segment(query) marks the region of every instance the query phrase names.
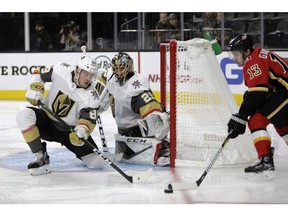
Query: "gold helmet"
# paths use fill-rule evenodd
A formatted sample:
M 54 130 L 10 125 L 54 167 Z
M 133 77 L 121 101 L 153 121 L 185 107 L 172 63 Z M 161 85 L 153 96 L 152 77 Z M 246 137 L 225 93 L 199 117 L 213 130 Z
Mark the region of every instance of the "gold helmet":
M 112 61 L 112 65 L 113 71 L 116 77 L 120 79 L 121 78 L 125 78 L 128 73 L 130 72 L 134 72 L 134 68 L 133 59 L 128 54 L 123 52 L 119 52 L 113 57 Z

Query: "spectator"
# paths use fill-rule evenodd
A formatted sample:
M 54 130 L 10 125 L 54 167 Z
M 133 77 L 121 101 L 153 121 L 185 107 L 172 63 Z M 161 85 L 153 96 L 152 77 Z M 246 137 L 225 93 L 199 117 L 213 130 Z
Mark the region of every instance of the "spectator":
M 204 18 L 202 22 L 202 26 L 201 24 L 202 29 L 203 31 L 203 29 L 208 27 L 209 28 L 215 28 L 217 23 L 216 14 L 211 12 L 205 12 L 204 14 Z
M 214 31 L 215 38 L 216 38 L 219 44 L 221 44 L 221 29 L 220 29 L 222 26 L 222 14 L 221 12 L 217 12 L 216 15 L 216 23 L 214 27 L 214 28 L 218 29 Z M 233 32 L 225 30 L 227 31 L 224 31 L 224 44 L 227 45 L 231 39 L 231 37 L 232 33 Z M 232 27 L 230 25 L 226 25 L 226 22 L 224 28 L 228 28 Z
M 217 12 L 216 15 L 216 23 L 214 27 L 215 28 L 221 28 L 222 17 L 222 13 L 221 12 Z
M 170 28 L 170 24 L 168 18 L 168 13 L 166 12 L 160 12 L 159 14 L 159 18 L 160 18 L 156 26 L 156 29 L 163 30 L 171 29 Z M 157 44 L 160 44 L 162 40 L 163 41 L 169 37 L 167 37 L 168 33 L 166 30 L 166 32 L 164 31 L 160 31 L 156 33 L 156 36 Z
M 211 31 L 214 29 L 212 28 L 217 28 L 217 21 L 215 13 L 210 12 L 206 12 L 204 13 L 203 14 L 203 19 L 199 26 L 198 25 L 199 34 L 200 32 L 199 37 L 203 37 L 207 31 Z
M 60 49 L 64 51 L 81 51 L 80 47 L 82 46 L 80 45 L 85 45 L 86 41 L 84 44 L 81 40 L 80 34 L 79 31 L 79 27 L 74 21 L 70 21 L 67 25 L 63 25 L 61 29 L 59 34 L 60 36 L 60 42 L 59 40 L 60 45 Z
M 50 35 L 45 28 L 44 22 L 42 20 L 38 20 L 35 24 L 35 33 L 31 35 L 30 42 L 30 50 L 45 51 L 53 49 L 53 46 L 52 39 Z
M 170 32 L 169 39 L 173 39 L 180 40 L 181 38 L 180 25 L 177 15 L 175 13 L 171 13 L 168 17 L 169 23 L 170 25 L 170 29 L 174 31 L 172 31 Z

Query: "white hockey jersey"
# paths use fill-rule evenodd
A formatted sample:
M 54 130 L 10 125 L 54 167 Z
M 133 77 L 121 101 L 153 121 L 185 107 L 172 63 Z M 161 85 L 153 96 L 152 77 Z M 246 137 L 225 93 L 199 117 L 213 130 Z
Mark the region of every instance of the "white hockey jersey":
M 137 96 L 146 91 L 150 91 L 150 85 L 147 79 L 140 74 L 136 72 L 131 78 L 126 81 L 124 85 L 120 85 L 118 79 L 113 75 L 113 71 L 109 71 L 107 75 L 107 83 L 106 83 L 108 91 L 114 98 L 115 114 L 115 120 L 118 127 L 123 129 L 131 127 L 138 125 L 137 120 L 142 118 L 139 114 L 135 113 L 132 109 L 132 97 Z
M 41 70 L 41 80 L 44 82 L 53 82 L 44 101 L 45 105 L 46 105 L 55 113 L 71 126 L 75 126 L 77 123 L 81 109 L 86 108 L 96 108 L 99 102 L 97 98 L 97 94 L 93 83 L 86 89 L 77 87 L 77 86 L 72 80 L 74 67 L 64 63 L 60 63 L 62 64 L 57 64 L 50 68 L 46 68 Z

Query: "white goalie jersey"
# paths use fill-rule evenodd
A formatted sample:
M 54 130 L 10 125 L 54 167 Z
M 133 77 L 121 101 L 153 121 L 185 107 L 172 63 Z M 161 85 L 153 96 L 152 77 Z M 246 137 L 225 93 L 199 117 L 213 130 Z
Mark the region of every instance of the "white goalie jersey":
M 132 98 L 139 95 L 144 92 L 150 90 L 150 86 L 148 80 L 138 73 L 135 73 L 130 79 L 126 81 L 125 85 L 121 86 L 117 79 L 113 74 L 113 71 L 110 71 L 107 75 L 107 88 L 110 94 L 114 97 L 115 101 L 115 120 L 119 128 L 129 128 L 139 124 L 136 122 L 143 117 L 136 113 L 132 110 Z
M 65 63 L 60 63 L 62 64 L 57 64 L 49 68 L 45 68 L 41 70 L 39 78 L 43 83 L 49 82 L 53 82 L 44 101 L 45 106 L 46 105 L 55 113 L 71 126 L 75 126 L 77 123 L 81 109 L 87 108 L 96 109 L 99 103 L 95 86 L 93 83 L 86 89 L 77 87 L 77 85 L 72 81 L 73 79 L 74 67 Z

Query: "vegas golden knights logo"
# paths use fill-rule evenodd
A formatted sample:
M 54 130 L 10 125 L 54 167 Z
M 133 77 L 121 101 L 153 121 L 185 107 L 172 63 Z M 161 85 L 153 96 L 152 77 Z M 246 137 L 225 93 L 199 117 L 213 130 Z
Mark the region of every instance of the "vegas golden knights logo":
M 75 102 L 69 98 L 69 96 L 64 94 L 60 91 L 59 91 L 55 99 L 52 104 L 52 108 L 54 113 L 55 113 L 60 117 L 66 117 L 73 106 Z

